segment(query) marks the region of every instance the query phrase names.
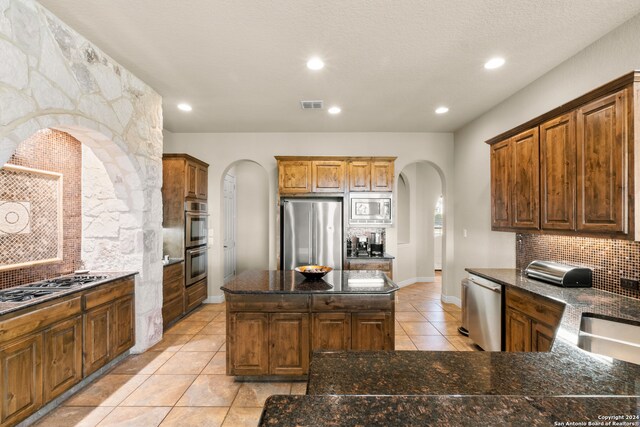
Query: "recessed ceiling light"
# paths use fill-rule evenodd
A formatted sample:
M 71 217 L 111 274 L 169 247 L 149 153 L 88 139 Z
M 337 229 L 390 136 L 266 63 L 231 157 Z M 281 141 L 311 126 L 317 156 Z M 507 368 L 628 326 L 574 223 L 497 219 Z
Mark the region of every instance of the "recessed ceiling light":
M 442 107 L 438 107 L 435 111 L 436 114 L 444 114 L 448 112 L 449 110 L 449 108 L 444 106 L 440 106 Z
M 176 107 L 182 111 L 188 112 L 192 111 L 192 109 L 191 105 L 185 103 L 181 103 Z
M 334 115 L 338 114 L 341 112 L 341 108 L 337 106 L 333 106 L 328 109 L 328 113 Z
M 319 70 L 323 68 L 325 64 L 324 63 L 319 57 L 313 57 L 308 60 L 306 65 L 309 69 L 314 70 Z
M 505 64 L 505 59 L 500 57 L 494 57 L 496 58 L 492 58 L 485 63 L 484 66 L 485 69 L 495 69 L 499 68 Z

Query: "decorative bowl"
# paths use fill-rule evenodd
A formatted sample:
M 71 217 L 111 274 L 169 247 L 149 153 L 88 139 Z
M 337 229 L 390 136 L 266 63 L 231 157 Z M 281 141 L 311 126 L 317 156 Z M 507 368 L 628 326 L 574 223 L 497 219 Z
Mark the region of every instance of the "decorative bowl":
M 333 270 L 331 267 L 316 265 L 307 265 L 305 266 L 300 266 L 295 268 L 294 270 L 302 274 L 308 279 L 320 279 L 328 273 Z

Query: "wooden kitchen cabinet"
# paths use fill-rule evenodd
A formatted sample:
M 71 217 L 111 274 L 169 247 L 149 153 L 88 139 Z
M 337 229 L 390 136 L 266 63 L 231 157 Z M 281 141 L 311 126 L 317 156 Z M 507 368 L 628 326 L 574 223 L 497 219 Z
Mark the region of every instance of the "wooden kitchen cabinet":
M 134 313 L 135 312 L 133 296 L 127 296 L 117 300 L 113 303 L 114 321 L 114 354 L 117 355 L 121 354 L 133 346 L 135 342 L 135 330 L 134 326 L 135 322 Z
M 83 375 L 87 376 L 108 363 L 111 359 L 114 353 L 113 348 L 113 333 L 114 319 L 113 306 L 109 304 L 91 310 L 86 313 L 83 320 L 84 338 L 83 352 L 84 356 L 83 365 Z
M 163 319 L 163 328 L 166 330 L 168 326 L 172 324 L 184 314 L 185 291 L 184 278 L 184 261 L 163 267 L 163 305 L 162 309 Z
M 6 426 L 14 425 L 36 411 L 43 403 L 43 373 L 42 358 L 43 338 L 42 333 L 29 335 L 0 346 L 0 391 L 1 395 L 0 416 L 0 426 Z
M 371 162 L 364 160 L 362 161 L 348 161 L 349 190 L 355 192 L 367 192 L 371 190 Z
M 391 313 L 387 312 L 358 312 L 352 314 L 352 332 L 351 337 L 353 350 L 386 350 L 393 349 L 394 345 L 393 335 L 395 334 Z
M 393 259 L 369 258 L 363 258 L 361 259 L 350 259 L 345 262 L 344 266 L 344 270 L 379 270 L 386 274 L 392 281 L 393 277 Z
M 299 376 L 308 374 L 309 362 L 309 313 L 271 313 L 269 319 L 269 339 L 270 343 L 269 356 L 269 373 L 272 375 L 290 375 Z
M 76 317 L 59 323 L 44 332 L 44 372 L 44 401 L 50 401 L 79 382 L 82 378 L 82 316 Z
M 627 214 L 628 178 L 626 174 L 628 146 L 627 113 L 627 89 L 586 104 L 577 110 L 577 230 L 585 232 L 596 231 L 594 232 L 627 233 Z
M 162 189 L 165 203 L 170 202 L 164 213 L 172 221 L 172 213 L 176 210 L 170 203 L 177 203 L 179 208 L 184 212 L 184 199 L 201 200 L 206 201 L 208 197 L 208 164 L 198 159 L 187 154 L 179 153 L 167 153 L 163 155 L 163 187 Z
M 312 174 L 312 192 L 317 193 L 327 192 L 334 193 L 344 192 L 345 187 L 345 162 L 338 160 L 320 160 L 311 162 Z
M 525 292 L 509 288 L 506 290 L 505 305 L 505 328 L 506 336 L 505 345 L 506 351 L 519 352 L 545 352 L 550 350 L 554 340 L 556 331 L 560 323 L 564 308 L 562 304 L 543 297 L 531 295 Z
M 547 121 L 540 125 L 540 185 L 541 207 L 541 229 L 546 230 L 575 230 L 576 184 L 576 152 L 575 111 Z
M 200 305 L 207 297 L 207 280 L 206 278 L 194 284 L 187 287 L 185 291 L 185 314 L 191 311 Z
M 393 191 L 394 173 L 394 161 L 378 160 L 371 160 L 371 191 L 384 192 L 389 192 Z
M 282 194 L 308 193 L 312 191 L 312 174 L 311 161 L 305 160 L 282 160 L 278 162 L 279 192 Z
M 491 166 L 491 207 L 492 229 L 502 229 L 510 227 L 511 223 L 511 208 L 510 204 L 511 182 L 511 139 L 496 143 L 491 146 L 491 156 L 490 160 Z
M 229 322 L 228 328 L 227 347 L 227 375 L 240 375 L 244 376 L 265 375 L 269 375 L 269 313 L 262 313 L 241 312 L 229 314 L 227 321 Z
M 339 312 L 329 312 L 325 313 L 312 313 L 312 351 L 316 351 L 320 350 L 327 351 L 342 351 L 351 349 L 351 313 Z

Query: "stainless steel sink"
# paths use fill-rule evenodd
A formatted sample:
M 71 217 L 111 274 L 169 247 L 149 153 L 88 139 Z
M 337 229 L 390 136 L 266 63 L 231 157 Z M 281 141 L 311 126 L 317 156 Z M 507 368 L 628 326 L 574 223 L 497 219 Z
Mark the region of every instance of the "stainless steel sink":
M 588 313 L 583 313 L 581 321 L 578 343 L 578 347 L 590 352 L 637 364 L 640 364 L 640 326 L 632 324 L 620 319 L 616 319 L 595 317 Z

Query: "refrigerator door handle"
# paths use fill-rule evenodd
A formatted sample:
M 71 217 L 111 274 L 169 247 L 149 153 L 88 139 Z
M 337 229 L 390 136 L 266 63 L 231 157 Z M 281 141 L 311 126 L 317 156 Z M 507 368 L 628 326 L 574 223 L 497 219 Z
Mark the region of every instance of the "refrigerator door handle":
M 314 240 L 313 237 L 313 213 L 312 208 L 309 212 L 309 251 L 308 249 L 309 258 L 308 265 L 312 265 L 313 263 L 313 251 L 312 253 Z

